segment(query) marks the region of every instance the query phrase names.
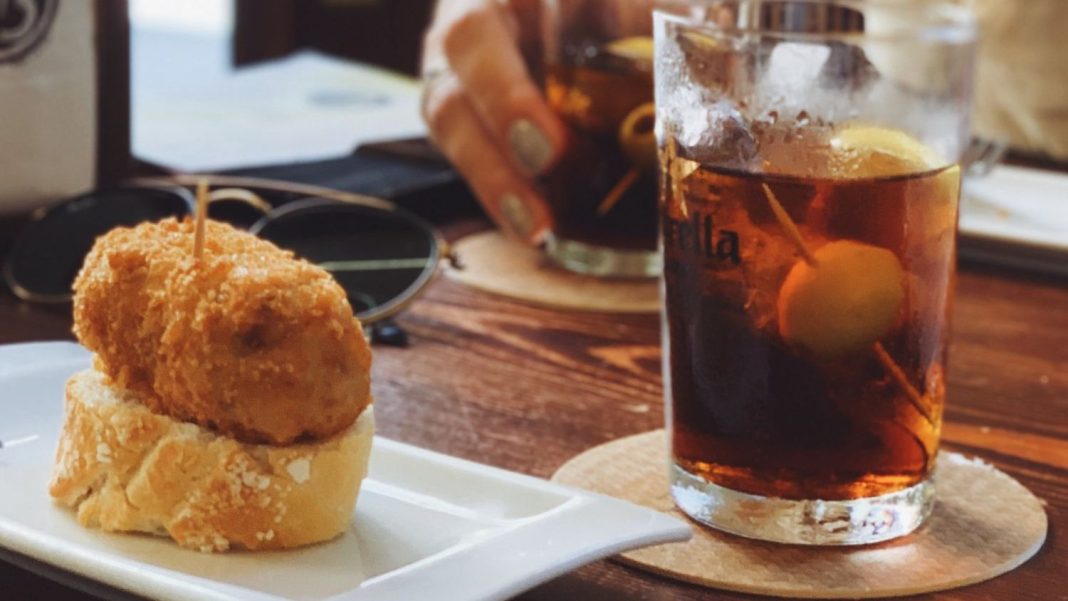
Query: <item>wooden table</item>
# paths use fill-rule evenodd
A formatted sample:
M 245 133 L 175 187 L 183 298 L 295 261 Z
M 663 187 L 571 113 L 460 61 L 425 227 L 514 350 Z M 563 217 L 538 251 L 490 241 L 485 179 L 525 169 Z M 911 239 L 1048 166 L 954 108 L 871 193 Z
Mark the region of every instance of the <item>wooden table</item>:
M 492 297 L 441 279 L 400 320 L 412 337 L 409 349 L 375 348 L 374 385 L 379 433 L 399 441 L 545 478 L 566 460 L 592 446 L 662 426 L 658 317 L 554 312 Z M 954 333 L 944 436 L 947 448 L 982 456 L 1014 476 L 1046 502 L 1052 529 L 1043 551 L 1019 569 L 990 582 L 922 598 L 954 600 L 1068 599 L 1068 372 L 1068 283 L 971 268 L 961 270 L 953 324 Z M 559 578 L 520 597 L 527 600 L 714 599 L 752 599 L 745 595 L 712 591 L 659 578 L 603 560 Z M 0 289 L 0 343 L 70 338 L 69 308 L 26 305 Z M 0 562 L 0 599 L 89 599 L 93 598 Z M 483 226 L 467 222 L 446 229 L 451 236 Z

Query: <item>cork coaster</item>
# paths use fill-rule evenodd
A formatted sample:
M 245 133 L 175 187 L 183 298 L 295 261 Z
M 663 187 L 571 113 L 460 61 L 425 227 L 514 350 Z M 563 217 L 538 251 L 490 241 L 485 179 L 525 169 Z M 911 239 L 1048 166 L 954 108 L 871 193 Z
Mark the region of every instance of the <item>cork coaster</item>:
M 452 245 L 464 269 L 447 269 L 446 273 L 451 279 L 481 290 L 538 305 L 561 309 L 623 313 L 656 313 L 660 306 L 657 280 L 600 279 L 569 272 L 553 264 L 541 251 L 507 239 L 496 231 L 486 231 L 466 237 Z
M 1040 549 L 1046 537 L 1047 518 L 1040 501 L 1013 478 L 985 463 L 950 452 L 941 452 L 935 473 L 936 503 L 928 522 L 913 534 L 898 540 L 864 547 L 801 547 L 759 542 L 729 535 L 693 523 L 694 536 L 689 542 L 660 545 L 626 553 L 616 559 L 645 570 L 692 583 L 734 591 L 795 598 L 864 598 L 895 597 L 955 588 L 993 578 L 1022 564 Z M 557 471 L 552 480 L 623 499 L 661 511 L 686 517 L 675 508 L 667 490 L 667 442 L 663 429 L 618 440 L 594 448 L 570 460 Z

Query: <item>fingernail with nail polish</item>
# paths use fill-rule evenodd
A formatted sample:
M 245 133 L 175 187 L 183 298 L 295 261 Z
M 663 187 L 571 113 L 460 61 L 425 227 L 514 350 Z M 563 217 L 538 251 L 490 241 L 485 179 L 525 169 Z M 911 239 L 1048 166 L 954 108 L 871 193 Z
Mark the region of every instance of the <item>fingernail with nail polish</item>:
M 517 235 L 525 239 L 530 238 L 534 224 L 534 220 L 533 215 L 529 207 L 521 201 L 519 197 L 513 194 L 507 194 L 502 199 L 500 203 L 500 211 L 509 228 Z
M 509 141 L 516 158 L 525 170 L 532 175 L 538 175 L 549 166 L 553 158 L 553 150 L 552 145 L 547 136 L 532 122 L 526 119 L 521 119 L 514 122 L 509 129 Z

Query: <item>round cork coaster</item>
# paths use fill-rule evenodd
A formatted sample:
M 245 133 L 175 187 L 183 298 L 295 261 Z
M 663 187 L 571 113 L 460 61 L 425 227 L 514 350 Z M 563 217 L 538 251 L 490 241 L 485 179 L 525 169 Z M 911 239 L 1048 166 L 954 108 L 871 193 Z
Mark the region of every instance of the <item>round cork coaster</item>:
M 447 269 L 446 273 L 451 279 L 481 290 L 538 305 L 561 309 L 623 313 L 656 313 L 660 306 L 657 280 L 600 279 L 569 272 L 553 264 L 541 251 L 510 240 L 495 231 L 486 231 L 463 238 L 452 246 L 462 263 L 463 269 Z
M 619 561 L 662 575 L 705 586 L 748 593 L 799 598 L 864 598 L 895 597 L 955 588 L 993 578 L 1022 564 L 1041 548 L 1047 533 L 1047 518 L 1039 500 L 1014 479 L 990 465 L 955 453 L 941 452 L 935 473 L 936 503 L 928 522 L 913 534 L 894 541 L 862 547 L 803 547 L 766 543 L 733 536 L 694 523 L 691 541 L 650 547 L 622 554 Z M 618 440 L 594 448 L 570 460 L 555 473 L 554 480 L 685 517 L 674 506 L 667 489 L 667 442 L 663 429 Z

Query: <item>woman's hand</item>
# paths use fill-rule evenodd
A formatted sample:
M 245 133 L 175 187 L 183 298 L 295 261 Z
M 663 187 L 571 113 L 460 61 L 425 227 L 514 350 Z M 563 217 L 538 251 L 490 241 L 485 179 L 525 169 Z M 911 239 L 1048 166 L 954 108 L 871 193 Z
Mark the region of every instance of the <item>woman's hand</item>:
M 561 155 L 566 137 L 565 127 L 547 105 L 541 91 L 532 80 L 520 48 L 537 39 L 539 0 L 440 0 L 424 42 L 423 69 L 425 86 L 422 110 L 434 141 L 469 183 L 486 211 L 507 233 L 532 244 L 540 243 L 551 227 L 551 216 L 546 204 L 532 184 L 532 178 L 547 171 Z

